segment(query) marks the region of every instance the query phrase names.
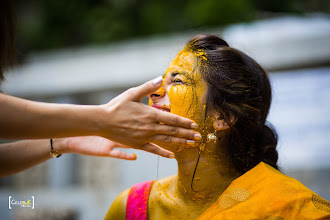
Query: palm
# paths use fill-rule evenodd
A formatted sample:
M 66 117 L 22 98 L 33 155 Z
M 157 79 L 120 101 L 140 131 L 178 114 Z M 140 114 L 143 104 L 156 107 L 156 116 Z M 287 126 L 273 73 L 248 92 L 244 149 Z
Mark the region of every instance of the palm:
M 118 143 L 112 141 L 102 137 L 96 136 L 84 136 L 82 137 L 77 137 L 67 138 L 67 147 L 69 152 L 75 153 L 92 156 L 105 156 L 118 158 L 122 159 L 133 160 L 137 158 L 134 155 L 125 153 L 115 148 L 128 148 L 128 147 Z

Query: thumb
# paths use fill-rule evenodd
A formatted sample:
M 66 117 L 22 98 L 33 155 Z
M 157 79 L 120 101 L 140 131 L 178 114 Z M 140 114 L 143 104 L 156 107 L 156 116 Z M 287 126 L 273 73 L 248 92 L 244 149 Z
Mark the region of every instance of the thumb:
M 140 102 L 142 98 L 150 94 L 155 91 L 161 86 L 163 81 L 163 77 L 161 75 L 153 80 L 147 82 L 137 87 L 135 87 L 133 92 L 132 93 L 133 95 L 129 98 L 133 101 L 137 101 Z

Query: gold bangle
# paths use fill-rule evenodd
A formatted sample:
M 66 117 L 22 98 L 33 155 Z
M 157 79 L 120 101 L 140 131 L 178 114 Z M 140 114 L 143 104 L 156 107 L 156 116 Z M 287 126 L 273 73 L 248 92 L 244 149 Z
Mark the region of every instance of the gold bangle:
M 56 150 L 54 150 L 53 145 L 53 139 L 50 139 L 51 150 L 50 151 L 50 156 L 54 158 L 56 157 L 57 158 L 61 156 L 63 154 L 58 154 L 60 153 Z

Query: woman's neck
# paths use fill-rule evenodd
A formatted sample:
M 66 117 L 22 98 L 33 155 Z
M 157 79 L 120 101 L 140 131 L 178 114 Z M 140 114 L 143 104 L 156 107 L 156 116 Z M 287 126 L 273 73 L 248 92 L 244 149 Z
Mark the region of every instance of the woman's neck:
M 194 179 L 192 179 L 198 159 L 199 151 L 198 147 L 186 149 L 176 153 L 176 157 L 178 164 L 178 173 L 176 187 L 176 194 L 187 202 L 192 202 L 196 204 L 208 202 L 215 202 L 215 201 L 229 185 L 233 180 L 237 178 L 240 174 L 233 169 L 232 166 L 228 161 L 228 156 L 219 150 L 217 149 L 225 149 L 213 143 L 206 144 L 205 149 L 200 153 L 200 157 L 195 174 Z

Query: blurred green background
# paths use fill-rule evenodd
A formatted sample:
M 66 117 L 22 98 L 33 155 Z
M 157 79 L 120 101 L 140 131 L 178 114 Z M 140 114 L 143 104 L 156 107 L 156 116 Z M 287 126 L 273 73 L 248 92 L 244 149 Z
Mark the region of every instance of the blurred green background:
M 127 39 L 194 29 L 218 27 L 240 22 L 252 21 L 256 19 L 272 17 L 287 13 L 301 14 L 314 11 L 329 12 L 329 4 L 324 0 L 211 0 L 190 0 L 186 1 L 170 0 L 71 0 L 64 1 L 52 0 L 42 0 L 28 1 L 18 0 L 17 5 L 17 34 L 17 42 L 20 54 L 24 54 L 31 51 L 38 51 L 91 44 L 100 44 Z

